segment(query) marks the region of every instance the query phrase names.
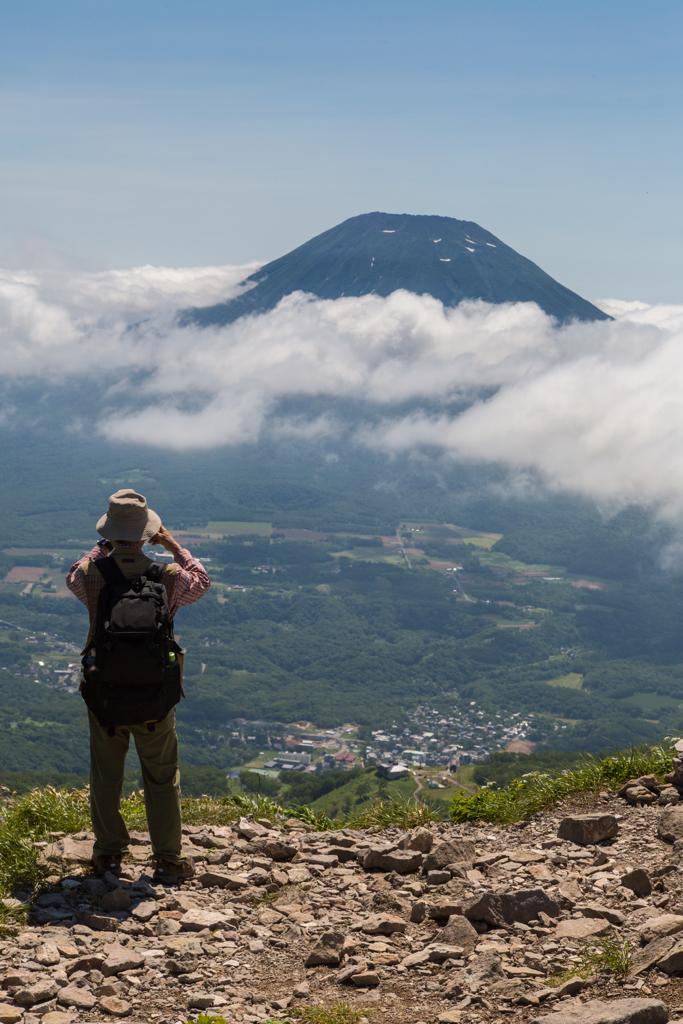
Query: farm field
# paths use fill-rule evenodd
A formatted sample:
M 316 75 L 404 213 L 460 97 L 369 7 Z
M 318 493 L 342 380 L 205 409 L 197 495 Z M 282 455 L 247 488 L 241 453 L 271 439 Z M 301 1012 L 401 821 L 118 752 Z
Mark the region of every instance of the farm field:
M 478 557 L 481 565 L 504 569 L 511 573 L 546 573 L 550 575 L 562 575 L 564 570 L 560 567 L 542 564 L 530 564 L 514 559 L 502 552 L 483 550 L 478 552 Z
M 380 563 L 392 565 L 400 564 L 404 562 L 403 555 L 399 552 L 376 548 L 361 548 L 339 551 L 331 551 L 330 553 L 334 559 L 346 559 L 350 561 L 359 560 L 365 562 Z
M 412 544 L 419 546 L 419 541 L 435 541 L 443 543 L 461 544 L 465 542 L 482 549 L 487 549 L 492 547 L 502 538 L 503 534 L 491 533 L 486 533 L 449 523 L 437 524 L 411 522 L 403 525 L 400 530 L 412 532 L 413 536 Z
M 561 687 L 565 687 L 573 689 L 582 689 L 583 675 L 580 673 L 570 673 L 566 675 L 552 680 L 546 681 L 548 686 Z
M 205 532 L 210 538 L 220 538 L 224 536 L 240 536 L 247 535 L 270 536 L 272 529 L 272 523 L 256 522 L 220 522 L 214 521 L 208 523 L 204 530 L 199 530 L 200 534 Z
M 664 712 L 670 713 L 681 707 L 681 703 L 675 698 L 650 692 L 636 692 L 628 697 L 629 703 L 635 704 L 643 710 L 643 712 L 656 714 Z

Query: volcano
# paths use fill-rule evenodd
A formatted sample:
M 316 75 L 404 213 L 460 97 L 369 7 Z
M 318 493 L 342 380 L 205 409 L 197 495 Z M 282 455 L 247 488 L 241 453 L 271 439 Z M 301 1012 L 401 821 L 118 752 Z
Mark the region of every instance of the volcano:
M 611 319 L 605 313 L 549 276 L 539 267 L 476 223 L 447 217 L 374 212 L 350 218 L 259 269 L 244 282 L 250 288 L 232 301 L 181 313 L 181 322 L 206 326 L 227 324 L 247 315 L 256 315 L 274 308 L 284 296 L 300 291 L 324 299 L 373 294 L 385 297 L 400 288 L 416 294 L 428 294 L 451 307 L 466 299 L 481 299 L 491 303 L 534 302 L 561 323 Z

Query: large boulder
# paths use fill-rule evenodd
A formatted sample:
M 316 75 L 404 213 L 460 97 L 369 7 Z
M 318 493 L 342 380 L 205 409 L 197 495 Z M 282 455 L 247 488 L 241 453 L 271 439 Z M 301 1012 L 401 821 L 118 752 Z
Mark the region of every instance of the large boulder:
M 475 857 L 475 846 L 470 840 L 452 840 L 441 842 L 432 847 L 428 854 L 424 857 L 423 866 L 424 871 L 441 870 L 453 863 L 467 862 L 471 867 Z
M 683 915 L 668 913 L 649 919 L 638 928 L 642 944 L 646 944 L 657 938 L 673 935 L 683 931 Z
M 434 836 L 431 831 L 423 827 L 418 828 L 406 834 L 399 842 L 399 849 L 406 850 L 415 850 L 424 854 L 429 853 L 434 843 Z
M 673 844 L 678 840 L 683 838 L 683 804 L 679 804 L 666 807 L 659 816 L 657 828 L 657 837 L 666 843 Z
M 305 967 L 320 966 L 339 966 L 341 959 L 342 948 L 344 943 L 344 935 L 336 931 L 330 931 L 322 934 L 310 952 L 305 962 Z
M 491 892 L 485 892 L 464 905 L 463 914 L 468 920 L 481 921 L 494 928 L 504 927 L 506 922 L 503 910 L 502 900 L 499 894 Z
M 515 922 L 527 923 L 537 918 L 541 912 L 555 919 L 560 913 L 559 905 L 540 888 L 500 894 L 487 892 L 465 904 L 462 912 L 469 920 L 482 921 L 493 927 L 498 927 Z
M 125 947 L 116 942 L 105 946 L 103 951 L 106 958 L 102 966 L 101 970 L 105 977 L 117 975 L 125 971 L 137 969 L 145 964 L 145 956 L 131 947 Z
M 660 958 L 657 965 L 660 970 L 668 974 L 679 973 L 683 968 L 683 941 L 678 941 L 671 949 Z
M 371 915 L 362 923 L 361 929 L 365 934 L 376 935 L 389 935 L 396 932 L 405 933 L 407 922 L 396 915 L 379 913 Z
M 636 896 L 641 897 L 651 895 L 653 887 L 650 877 L 644 869 L 640 868 L 636 868 L 623 875 L 621 879 L 621 885 L 633 891 Z
M 53 979 L 44 979 L 22 988 L 14 993 L 14 1002 L 21 1006 L 28 1007 L 51 1000 L 59 993 L 60 987 Z
M 407 850 L 403 851 L 388 845 L 373 845 L 359 855 L 359 859 L 365 872 L 376 869 L 388 872 L 394 871 L 399 874 L 404 875 L 418 871 L 423 861 L 423 854 L 416 850 Z
M 544 1016 L 537 1018 L 539 1024 L 665 1024 L 669 1019 L 668 1011 L 663 1003 L 659 1000 L 639 998 L 608 1000 L 592 1000 L 582 1004 L 575 1004 Z
M 226 908 L 226 911 L 217 911 L 206 909 L 196 909 L 188 910 L 180 919 L 181 928 L 185 931 L 196 932 L 208 928 L 213 931 L 219 929 L 224 929 L 232 927 L 235 921 L 235 915 L 231 908 Z
M 597 813 L 585 815 L 573 815 L 567 816 L 561 821 L 557 834 L 559 838 L 564 839 L 579 845 L 592 845 L 614 837 L 618 834 L 619 828 L 618 822 L 614 815 L 607 813 L 602 814 Z
M 469 954 L 473 952 L 478 940 L 478 933 L 467 918 L 457 915 L 449 916 L 448 923 L 434 936 L 437 943 L 461 947 Z
M 582 918 L 562 920 L 555 929 L 554 938 L 560 938 L 565 937 L 573 939 L 585 939 L 610 932 L 612 927 L 607 919 L 601 918 L 594 918 L 582 917 Z
M 559 905 L 540 888 L 506 893 L 501 896 L 504 917 L 507 923 L 519 922 L 527 924 L 532 920 L 538 919 L 540 912 L 551 918 L 558 918 L 560 911 Z

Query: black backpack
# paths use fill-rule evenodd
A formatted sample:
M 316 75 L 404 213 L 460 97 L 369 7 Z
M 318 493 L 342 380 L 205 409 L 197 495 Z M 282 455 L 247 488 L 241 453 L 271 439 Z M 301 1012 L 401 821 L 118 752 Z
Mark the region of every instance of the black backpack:
M 143 575 L 127 577 L 112 558 L 104 557 L 93 561 L 104 580 L 98 599 L 94 635 L 84 652 L 82 696 L 99 721 L 112 735 L 116 726 L 145 723 L 153 730 L 154 723 L 162 721 L 183 695 L 181 669 L 182 650 L 175 641 L 169 615 L 167 592 L 162 580 L 164 565 L 153 562 Z

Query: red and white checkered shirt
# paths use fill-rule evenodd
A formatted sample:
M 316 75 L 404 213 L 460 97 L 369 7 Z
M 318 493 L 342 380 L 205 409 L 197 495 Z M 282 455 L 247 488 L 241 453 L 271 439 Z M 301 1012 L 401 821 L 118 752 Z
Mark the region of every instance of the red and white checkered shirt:
M 175 565 L 169 565 L 165 574 L 169 601 L 169 619 L 173 619 L 179 607 L 191 604 L 199 600 L 210 587 L 210 579 L 202 564 L 191 556 L 190 551 L 181 548 L 174 556 Z M 86 591 L 86 582 L 95 584 L 98 591 L 104 582 L 98 572 L 88 573 L 89 564 L 106 555 L 105 551 L 98 545 L 72 565 L 66 578 L 66 585 L 77 598 L 90 609 Z M 127 545 L 119 544 L 118 548 L 132 548 L 141 554 L 140 549 L 135 545 Z

